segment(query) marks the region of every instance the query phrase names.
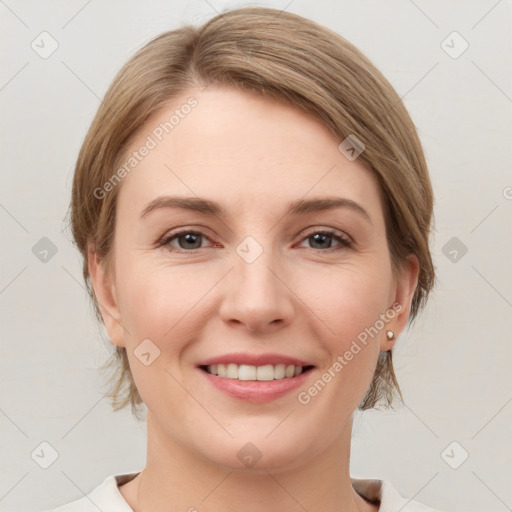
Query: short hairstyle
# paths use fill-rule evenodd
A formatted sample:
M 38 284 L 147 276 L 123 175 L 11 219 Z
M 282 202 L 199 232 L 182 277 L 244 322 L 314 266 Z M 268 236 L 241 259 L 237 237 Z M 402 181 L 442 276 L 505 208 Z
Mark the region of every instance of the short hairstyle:
M 335 32 L 296 14 L 263 7 L 247 7 L 223 12 L 198 27 L 188 25 L 160 34 L 139 50 L 120 70 L 109 87 L 86 135 L 77 160 L 73 178 L 70 208 L 70 221 L 74 242 L 83 257 L 83 275 L 98 321 L 103 321 L 88 271 L 88 244 L 92 245 L 107 270 L 110 266 L 116 219 L 116 204 L 121 184 L 99 198 L 96 193 L 115 173 L 129 144 L 147 119 L 191 88 L 217 84 L 232 87 L 282 101 L 318 119 L 342 141 L 351 134 L 364 143 L 365 149 L 358 157 L 377 177 L 384 206 L 386 234 L 394 276 L 398 275 L 409 254 L 415 253 L 420 263 L 418 283 L 413 296 L 408 320 L 410 325 L 424 305 L 436 279 L 429 247 L 429 238 L 433 213 L 433 194 L 424 154 L 414 125 L 401 99 L 383 74 L 353 45 Z M 132 376 L 125 348 L 116 347 L 105 367 L 114 371 L 108 380 L 111 404 L 115 411 L 131 404 L 132 412 L 138 420 L 142 401 Z M 380 353 L 371 385 L 359 406 L 362 410 L 382 405 L 390 408 L 395 395 L 402 397 L 393 368 L 392 354 L 391 350 Z

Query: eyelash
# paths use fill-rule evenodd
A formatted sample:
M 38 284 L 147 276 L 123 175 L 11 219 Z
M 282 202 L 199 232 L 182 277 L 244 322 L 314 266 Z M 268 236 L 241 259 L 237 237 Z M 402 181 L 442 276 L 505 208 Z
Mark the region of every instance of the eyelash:
M 352 240 L 345 236 L 339 235 L 335 230 L 324 229 L 326 230 L 319 230 L 308 233 L 303 237 L 302 242 L 316 234 L 318 234 L 330 236 L 341 244 L 342 248 L 320 249 L 311 249 L 318 252 L 331 252 L 340 250 L 350 248 L 354 245 Z M 198 231 L 192 230 L 183 230 L 164 236 L 158 243 L 158 247 L 168 246 L 172 252 L 185 253 L 190 253 L 199 250 L 200 248 L 187 250 L 183 249 L 178 249 L 170 246 L 170 242 L 184 235 L 189 234 L 198 235 L 210 240 L 206 235 Z

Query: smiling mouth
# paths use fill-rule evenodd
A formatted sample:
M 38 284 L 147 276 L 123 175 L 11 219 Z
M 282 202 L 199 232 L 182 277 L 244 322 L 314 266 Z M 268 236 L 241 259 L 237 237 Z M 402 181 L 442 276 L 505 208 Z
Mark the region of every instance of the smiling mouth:
M 223 364 L 201 365 L 199 368 L 209 374 L 218 377 L 236 380 L 251 381 L 268 381 L 293 378 L 311 370 L 314 366 L 310 365 L 306 366 L 288 365 L 282 364 L 257 366 L 240 364 L 228 363 L 230 364 Z

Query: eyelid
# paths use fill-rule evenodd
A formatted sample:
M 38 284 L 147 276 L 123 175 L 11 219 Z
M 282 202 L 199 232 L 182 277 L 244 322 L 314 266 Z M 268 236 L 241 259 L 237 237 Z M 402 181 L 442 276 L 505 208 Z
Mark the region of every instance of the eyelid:
M 211 238 L 199 229 L 191 228 L 178 229 L 177 231 L 168 232 L 161 237 L 157 242 L 158 247 L 166 246 L 170 244 L 170 241 L 178 238 L 186 234 L 194 234 L 199 235 L 206 239 L 215 244 Z M 199 249 L 188 250 L 172 248 L 174 252 L 185 252 L 190 253 Z
M 309 249 L 318 253 L 324 253 L 329 254 L 338 252 L 349 249 L 354 249 L 355 245 L 355 241 L 348 235 L 333 228 L 314 228 L 302 235 L 299 244 L 301 244 L 311 236 L 315 234 L 324 234 L 331 237 L 338 242 L 341 247 L 336 247 L 325 249 L 319 249 L 311 248 Z
M 322 228 L 314 227 L 305 232 L 302 236 L 303 239 L 314 234 L 319 233 L 323 233 L 343 239 L 347 243 L 351 245 L 356 243 L 351 236 L 344 232 L 333 228 Z
M 315 234 L 324 234 L 330 236 L 334 239 L 337 239 L 342 248 L 317 249 L 311 248 L 311 250 L 325 253 L 336 252 L 345 249 L 349 249 L 355 247 L 355 242 L 352 237 L 345 233 L 334 228 L 311 227 L 301 233 L 300 237 L 299 244 L 303 242 L 309 237 Z M 207 235 L 202 230 L 207 228 L 202 227 L 198 228 L 177 228 L 177 231 L 168 232 L 161 237 L 157 243 L 158 247 L 170 246 L 170 242 L 186 234 L 193 234 L 198 235 L 208 240 L 215 246 L 215 242 Z M 202 247 L 188 250 L 173 247 L 170 252 L 183 253 L 192 253 L 207 247 Z

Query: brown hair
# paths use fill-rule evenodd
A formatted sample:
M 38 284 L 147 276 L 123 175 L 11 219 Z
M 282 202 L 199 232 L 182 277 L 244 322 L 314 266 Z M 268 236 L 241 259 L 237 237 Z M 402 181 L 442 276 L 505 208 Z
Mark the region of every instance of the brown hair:
M 353 133 L 366 147 L 358 157 L 378 178 L 384 203 L 387 239 L 395 276 L 411 252 L 417 255 L 420 265 L 418 284 L 413 296 L 409 320 L 410 324 L 424 305 L 434 284 L 435 274 L 429 247 L 430 224 L 433 213 L 433 194 L 423 151 L 414 125 L 400 98 L 389 82 L 359 50 L 338 34 L 298 15 L 265 7 L 249 7 L 223 12 L 199 27 L 187 26 L 161 34 L 140 49 L 120 70 L 104 97 L 82 145 L 75 168 L 70 208 L 72 232 L 75 244 L 83 256 L 83 276 L 98 319 L 103 320 L 89 277 L 87 247 L 90 242 L 104 264 L 109 267 L 116 220 L 116 201 L 120 186 L 114 187 L 99 200 L 95 192 L 113 176 L 131 140 L 145 121 L 173 99 L 190 88 L 214 83 L 239 88 L 283 101 L 321 120 L 341 141 Z M 113 369 L 108 395 L 115 411 L 131 404 L 133 414 L 139 419 L 138 407 L 142 402 L 131 373 L 125 348 L 117 347 L 105 367 Z M 395 392 L 402 396 L 394 373 L 391 350 L 380 354 L 372 383 L 359 407 L 364 410 L 380 403 L 390 407 Z

